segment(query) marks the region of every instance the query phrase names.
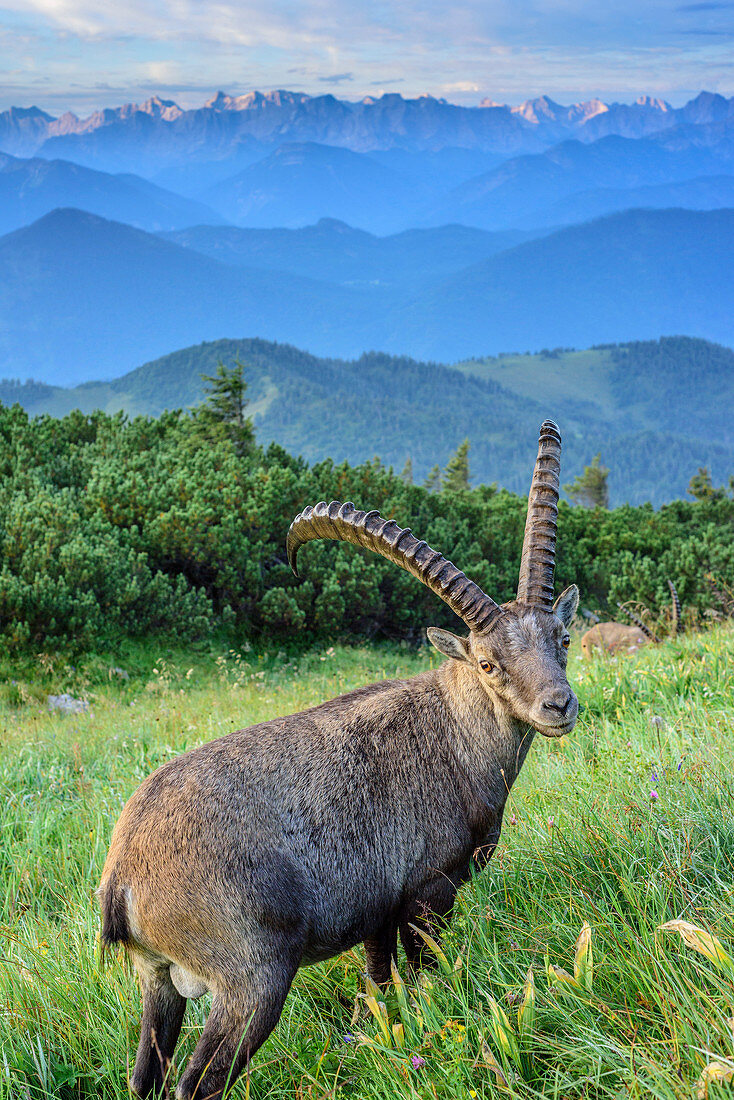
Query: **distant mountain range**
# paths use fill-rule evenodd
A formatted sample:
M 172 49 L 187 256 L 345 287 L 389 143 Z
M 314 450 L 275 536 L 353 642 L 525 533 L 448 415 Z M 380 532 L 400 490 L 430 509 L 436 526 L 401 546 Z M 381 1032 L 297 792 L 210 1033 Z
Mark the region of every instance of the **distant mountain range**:
M 139 176 L 98 171 L 65 160 L 23 159 L 0 153 L 0 233 L 26 224 L 58 207 L 71 206 L 146 229 L 179 229 L 204 224 L 234 224 L 251 228 L 304 227 L 329 217 L 373 233 L 389 234 L 420 226 L 464 225 L 475 228 L 534 232 L 637 206 L 711 209 L 734 204 L 734 148 L 697 147 L 690 137 L 668 148 L 669 132 L 663 138 L 632 139 L 612 136 L 590 143 L 567 141 L 536 154 L 513 157 L 497 165 L 496 158 L 469 150 L 440 150 L 430 154 L 400 151 L 365 153 L 314 143 L 287 143 L 237 173 L 202 189 L 196 198 L 188 198 Z
M 21 159 L 0 153 L 0 233 L 6 233 L 23 226 L 60 207 L 73 205 L 100 216 L 126 222 L 131 225 L 153 231 L 181 228 L 195 224 L 223 224 L 224 218 L 203 204 L 173 193 L 133 175 L 113 175 L 61 160 Z
M 21 403 L 31 412 L 61 415 L 74 408 L 154 414 L 200 402 L 204 396 L 201 375 L 214 373 L 218 360 L 230 364 L 238 357 L 245 363 L 250 405 L 260 442 L 275 441 L 310 460 L 364 461 L 376 455 L 399 470 L 410 456 L 416 478 L 423 479 L 431 465 L 445 463 L 464 437 L 471 440 L 470 464 L 474 482 L 494 482 L 521 493 L 527 490 L 526 454 L 545 415 L 558 419 L 564 433 L 564 473 L 570 481 L 598 451 L 609 468 L 612 503 L 651 501 L 656 504 L 684 495 L 690 476 L 706 464 L 719 484 L 734 472 L 734 427 L 729 413 L 734 403 L 734 351 L 698 340 L 671 339 L 573 352 L 554 351 L 535 356 L 510 356 L 465 362 L 454 368 L 372 353 L 353 361 L 316 358 L 293 347 L 256 340 L 221 340 L 185 348 L 106 383 L 87 383 L 72 390 L 35 383 L 0 383 L 0 401 Z
M 624 337 L 644 340 L 675 332 L 708 338 L 727 344 L 734 344 L 734 210 L 697 211 L 675 210 L 631 210 L 561 230 L 500 253 L 446 279 L 389 314 L 386 338 L 377 346 L 407 350 L 420 357 L 455 358 L 505 350 L 563 346 L 584 347 L 592 343 L 617 342 Z
M 416 207 L 426 203 L 435 189 L 436 183 L 419 185 L 409 176 L 365 155 L 343 148 L 314 143 L 290 144 L 282 144 L 269 156 L 203 192 L 202 197 L 230 222 L 251 227 L 296 227 L 311 224 L 324 217 L 331 217 L 378 232 L 403 227 L 416 221 Z
M 484 99 L 478 107 L 461 106 L 426 95 L 411 99 L 392 93 L 351 102 L 328 95 L 315 96 L 281 90 L 264 94 L 256 91 L 234 97 L 221 91 L 199 108 L 184 110 L 175 103 L 155 96 L 144 103 L 97 111 L 84 120 L 69 112 L 56 119 L 37 108 L 13 108 L 0 114 L 0 146 L 7 151 L 25 155 L 38 152 L 47 142 L 52 156 L 66 156 L 65 147 L 90 158 L 113 155 L 126 156 L 124 133 L 137 132 L 136 146 L 140 149 L 163 137 L 164 145 L 156 150 L 160 158 L 175 157 L 205 145 L 220 153 L 244 141 L 255 141 L 262 145 L 309 141 L 339 145 L 362 151 L 396 147 L 427 150 L 448 146 L 493 149 L 505 154 L 551 144 L 576 135 L 589 142 L 612 133 L 635 138 L 682 126 L 730 122 L 734 116 L 734 100 L 706 91 L 676 110 L 663 100 L 642 96 L 633 104 L 605 103 L 597 99 L 569 106 L 559 105 L 545 95 L 514 107 Z
M 363 333 L 374 313 L 375 299 L 361 292 L 271 271 L 231 267 L 129 226 L 74 210 L 57 210 L 27 227 L 0 238 L 0 373 L 68 384 L 117 373 L 179 345 L 218 338 L 224 333 L 253 332 L 271 339 L 303 342 L 318 349 L 343 346 L 347 317 Z M 362 348 L 357 337 L 350 342 L 350 351 L 357 354 Z
M 205 227 L 176 237 L 194 248 L 79 211 L 62 209 L 0 239 L 0 374 L 64 384 L 112 376 L 176 347 L 242 333 L 303 346 L 315 354 L 356 358 L 365 348 L 446 361 L 507 351 L 641 339 L 677 331 L 734 344 L 734 211 L 633 210 L 502 248 L 503 237 L 453 226 L 378 239 L 330 221 L 309 230 L 239 231 Z M 333 282 L 310 277 L 318 270 L 330 272 Z
M 388 234 L 420 226 L 459 224 L 491 230 L 553 228 L 641 205 L 712 209 L 730 204 L 734 183 L 734 100 L 704 92 L 679 109 L 644 95 L 631 105 L 597 101 L 563 107 L 544 96 L 513 108 L 488 102 L 476 107 L 462 107 L 428 96 L 408 100 L 393 94 L 356 102 L 284 91 L 233 97 L 220 93 L 201 108 L 186 110 L 159 98 L 95 113 L 84 120 L 68 113 L 56 119 L 34 107 L 0 112 L 0 150 L 5 150 L 1 198 L 7 197 L 8 214 L 0 230 L 22 225 L 57 207 L 72 206 L 144 228 L 183 228 L 220 221 L 253 228 L 302 227 L 332 217 L 373 233 Z
M 322 218 L 314 225 L 296 229 L 255 229 L 205 225 L 159 234 L 166 239 L 230 265 L 280 271 L 312 279 L 323 278 L 326 272 L 330 280 L 339 284 L 367 288 L 373 287 L 416 288 L 468 267 L 536 235 L 519 231 L 491 232 L 458 225 L 411 229 L 382 238 L 333 218 Z
M 466 108 L 427 96 L 409 99 L 393 94 L 352 101 L 283 91 L 232 96 L 220 93 L 199 109 L 185 110 L 159 98 L 94 113 L 84 120 L 68 113 L 57 119 L 33 106 L 0 114 L 0 374 L 64 384 L 114 376 L 184 345 L 242 336 L 295 344 L 316 355 L 355 359 L 366 349 L 445 362 L 507 351 L 649 339 L 676 332 L 734 344 L 734 101 L 705 91 L 680 108 L 643 95 L 633 104 L 589 102 L 566 106 L 543 96 L 515 107 L 489 102 Z
M 586 220 L 583 211 L 597 203 L 607 206 L 598 213 L 607 213 L 646 204 L 636 202 L 641 188 L 687 183 L 688 187 L 678 191 L 678 199 L 700 202 L 700 194 L 692 185 L 703 177 L 719 177 L 714 185 L 707 179 L 709 191 L 704 207 L 708 207 L 714 194 L 725 195 L 734 185 L 734 158 L 721 150 L 694 147 L 691 142 L 678 142 L 673 149 L 665 145 L 671 135 L 665 133 L 665 143 L 649 138 L 635 140 L 617 136 L 606 137 L 592 143 L 568 141 L 537 154 L 511 158 L 489 172 L 472 178 L 445 194 L 420 220 L 434 225 L 452 221 L 487 229 L 526 228 Z M 649 205 L 661 206 L 660 200 Z

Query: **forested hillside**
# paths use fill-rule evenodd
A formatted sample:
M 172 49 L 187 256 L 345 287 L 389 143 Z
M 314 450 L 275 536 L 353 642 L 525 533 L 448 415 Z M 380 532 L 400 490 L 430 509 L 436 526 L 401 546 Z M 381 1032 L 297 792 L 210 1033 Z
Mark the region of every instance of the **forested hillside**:
M 443 466 L 464 438 L 469 438 L 473 483 L 492 482 L 521 493 L 527 488 L 526 448 L 533 448 L 538 422 L 552 415 L 564 427 L 566 472 L 575 477 L 599 450 L 610 471 L 611 503 L 661 503 L 684 495 L 690 478 L 699 466 L 708 466 L 718 484 L 734 473 L 734 431 L 728 411 L 734 406 L 734 351 L 683 337 L 578 352 L 551 351 L 536 355 L 512 355 L 462 363 L 457 369 L 371 353 L 356 361 L 322 360 L 290 346 L 253 340 L 219 341 L 185 348 L 108 383 L 90 383 L 69 390 L 37 384 L 0 383 L 0 400 L 9 405 L 18 401 L 30 412 L 62 415 L 77 407 L 86 413 L 99 409 L 149 415 L 198 403 L 203 395 L 202 374 L 213 374 L 219 360 L 231 365 L 238 357 L 243 362 L 258 441 L 266 445 L 272 440 L 313 462 L 327 457 L 356 464 L 376 455 L 399 471 L 410 457 L 419 482 L 437 462 Z
M 453 560 L 497 600 L 510 599 L 516 587 L 526 499 L 488 486 L 470 490 L 431 492 L 406 482 L 376 460 L 354 467 L 328 460 L 309 466 L 273 444 L 266 452 L 252 442 L 250 434 L 204 412 L 166 414 L 159 419 L 74 413 L 60 421 L 46 416 L 32 421 L 18 406 L 0 409 L 0 632 L 9 646 L 64 644 L 88 647 L 120 637 L 175 631 L 181 637 L 195 637 L 220 626 L 245 635 L 265 631 L 291 637 L 301 631 L 412 637 L 432 621 L 451 626 L 452 615 L 426 589 L 382 559 L 344 546 L 317 544 L 303 553 L 301 582 L 293 577 L 285 559 L 285 536 L 292 518 L 307 504 L 323 499 L 353 500 L 359 507 L 375 508 L 413 530 Z M 655 513 L 650 507 L 590 511 L 561 504 L 557 587 L 578 582 L 586 607 L 614 606 L 615 599 L 640 601 L 655 611 L 668 606 L 666 577 L 672 577 L 691 616 L 704 612 L 713 600 L 704 577 L 710 570 L 722 586 L 734 584 L 734 500 L 725 494 L 694 502 L 676 502 Z M 536 440 L 527 439 L 517 449 L 528 480 L 535 456 Z

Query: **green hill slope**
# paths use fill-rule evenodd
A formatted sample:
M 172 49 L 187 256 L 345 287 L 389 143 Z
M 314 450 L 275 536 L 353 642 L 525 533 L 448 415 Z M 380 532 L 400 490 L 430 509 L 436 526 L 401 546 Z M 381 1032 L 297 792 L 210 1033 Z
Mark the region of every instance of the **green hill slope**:
M 115 380 L 67 389 L 36 383 L 0 382 L 0 401 L 21 403 L 30 413 L 61 415 L 73 409 L 152 414 L 197 403 L 203 398 L 202 373 L 213 373 L 219 360 L 230 363 L 238 356 L 247 364 L 250 406 L 260 442 L 274 441 L 312 461 L 329 458 L 358 462 L 375 456 L 399 469 L 410 456 L 418 480 L 436 463 L 443 465 L 465 436 L 470 439 L 473 482 L 495 482 L 519 492 L 527 489 L 526 451 L 533 447 L 539 421 L 550 415 L 563 426 L 566 454 L 565 470 L 570 481 L 599 450 L 610 469 L 611 503 L 663 502 L 684 495 L 689 479 L 699 465 L 708 465 L 718 483 L 734 472 L 734 430 L 728 412 L 734 404 L 734 351 L 699 340 L 677 337 L 619 346 L 475 360 L 450 367 L 371 353 L 355 361 L 317 358 L 293 347 L 256 340 L 222 340 L 188 347 L 147 364 Z
M 534 355 L 513 355 L 469 361 L 456 365 L 462 372 L 499 384 L 517 395 L 566 412 L 582 422 L 584 417 L 606 420 L 623 432 L 654 429 L 680 436 L 707 438 L 729 447 L 734 447 L 734 423 L 730 414 L 734 397 L 734 351 L 704 340 L 682 337 L 666 337 L 656 341 L 641 341 L 577 351 L 549 351 Z

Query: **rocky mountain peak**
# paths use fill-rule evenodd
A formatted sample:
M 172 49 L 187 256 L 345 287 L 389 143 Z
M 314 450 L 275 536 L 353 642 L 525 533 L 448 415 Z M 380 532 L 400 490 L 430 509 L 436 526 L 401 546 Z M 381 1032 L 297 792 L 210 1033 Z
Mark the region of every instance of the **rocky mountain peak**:
M 167 121 L 171 121 L 183 115 L 183 110 L 172 100 L 163 100 L 159 95 L 154 95 L 140 105 L 137 109 L 156 118 L 161 118 Z

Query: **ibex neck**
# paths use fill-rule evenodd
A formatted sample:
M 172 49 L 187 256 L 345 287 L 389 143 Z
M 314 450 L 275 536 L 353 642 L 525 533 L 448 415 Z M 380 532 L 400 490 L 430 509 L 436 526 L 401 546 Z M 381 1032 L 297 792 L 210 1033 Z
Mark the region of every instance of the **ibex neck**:
M 469 774 L 480 783 L 494 785 L 500 775 L 506 794 L 516 779 L 534 736 L 534 731 L 509 713 L 498 698 L 492 696 L 479 684 L 475 673 L 460 662 L 449 660 L 437 670 L 438 681 L 455 724 L 457 755 Z

